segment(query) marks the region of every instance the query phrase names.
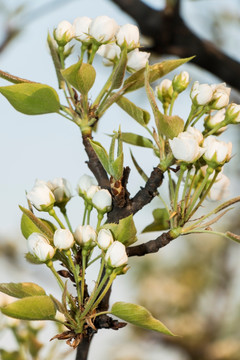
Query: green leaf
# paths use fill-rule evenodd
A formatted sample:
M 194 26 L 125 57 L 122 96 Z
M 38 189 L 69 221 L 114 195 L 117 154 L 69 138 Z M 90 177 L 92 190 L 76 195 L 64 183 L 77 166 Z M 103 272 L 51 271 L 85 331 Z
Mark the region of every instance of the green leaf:
M 164 208 L 161 208 L 153 210 L 153 214 L 154 220 L 152 223 L 143 229 L 142 233 L 165 230 L 169 229 L 169 215 L 168 211 Z
M 168 138 L 173 139 L 173 138 L 178 136 L 178 134 L 184 130 L 184 120 L 182 119 L 178 116 L 169 116 L 162 114 L 159 111 L 159 116 L 156 122 L 157 124 L 158 133 L 164 135 Z
M 138 107 L 132 102 L 128 99 L 122 96 L 116 101 L 116 102 L 119 107 L 120 107 L 126 112 L 141 125 L 143 126 L 147 125 L 150 119 L 150 114 L 145 110 L 139 107 Z
M 62 89 L 64 88 L 64 84 L 65 82 L 63 77 L 61 73 L 61 65 L 58 53 L 56 47 L 54 43 L 54 39 L 51 36 L 49 32 L 48 34 L 47 41 L 52 59 L 53 60 L 54 66 L 56 73 L 58 81 L 59 88 Z
M 111 91 L 115 89 L 119 89 L 122 84 L 125 74 L 127 63 L 128 58 L 127 57 L 127 48 L 124 48 L 121 54 L 119 62 L 115 70 L 114 71 L 112 80 Z
M 51 87 L 47 85 L 36 83 L 22 83 L 14 85 L 0 87 L 0 93 L 5 96 L 12 106 L 18 111 L 25 114 L 30 115 L 35 115 L 51 113 L 58 112 L 60 108 L 60 104 L 58 95 L 56 91 Z
M 42 296 L 36 296 L 26 297 L 9 304 L 6 306 L 1 308 L 2 313 L 10 317 L 25 320 L 53 320 L 55 316 L 56 312 L 55 306 L 53 302 L 49 296 L 44 295 Z
M 93 149 L 98 157 L 100 161 L 107 173 L 110 173 L 109 167 L 109 163 L 108 154 L 104 147 L 98 142 L 94 141 L 89 139 L 89 141 Z
M 86 95 L 92 87 L 95 81 L 96 76 L 96 72 L 93 66 L 87 63 L 82 63 L 81 59 L 80 61 L 66 69 L 60 71 L 65 79 L 75 88 L 82 94 Z
M 110 223 L 103 225 L 103 228 L 111 230 L 114 236 L 115 240 L 117 240 L 123 243 L 126 247 L 132 244 L 137 241 L 136 233 L 137 233 L 133 218 L 133 217 L 132 213 L 131 215 L 127 217 L 120 220 L 119 223 L 120 224 Z
M 123 161 L 124 157 L 122 152 L 114 161 L 114 162 L 109 164 L 110 172 L 110 173 L 114 178 L 116 180 L 120 180 L 122 178 L 123 174 Z
M 132 324 L 149 330 L 153 330 L 164 334 L 174 336 L 174 334 L 161 322 L 152 316 L 150 312 L 142 306 L 134 304 L 123 302 L 117 302 L 112 305 L 111 313 L 119 318 Z
M 50 222 L 46 220 L 42 220 L 38 218 L 29 210 L 21 206 L 19 206 L 24 215 L 22 216 L 21 223 L 21 229 L 23 236 L 27 239 L 29 235 L 33 232 L 38 232 L 42 233 L 48 237 L 50 239 L 54 238 L 53 237 L 55 226 Z
M 149 66 L 149 82 L 151 83 L 157 80 L 183 64 L 193 59 L 195 57 L 188 57 L 190 58 L 176 59 L 172 60 L 168 60 Z M 144 86 L 144 76 L 145 68 L 144 68 L 132 74 L 124 83 L 124 86 L 129 85 L 126 89 L 124 93 L 125 93 L 136 90 Z
M 133 145 L 138 146 L 149 148 L 154 148 L 153 142 L 149 139 L 141 135 L 125 132 L 127 133 L 121 133 L 121 138 L 123 142 Z
M 29 282 L 25 282 L 21 283 L 0 283 L 0 291 L 10 296 L 18 298 L 22 298 L 32 296 L 41 296 L 46 295 L 45 290 L 37 284 Z
M 145 182 L 149 181 L 148 180 L 148 177 L 144 171 L 140 166 L 136 160 L 131 150 L 130 151 L 131 157 L 135 167 L 136 167 L 136 169 Z

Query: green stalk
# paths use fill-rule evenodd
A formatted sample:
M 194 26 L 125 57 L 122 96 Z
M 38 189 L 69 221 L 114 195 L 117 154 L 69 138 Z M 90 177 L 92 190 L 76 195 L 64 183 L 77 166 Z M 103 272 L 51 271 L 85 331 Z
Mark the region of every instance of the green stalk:
M 114 71 L 118 63 L 116 63 L 113 68 L 111 73 L 108 79 L 101 90 L 99 94 L 95 100 L 92 105 L 92 107 L 97 106 L 100 102 L 105 94 L 109 89 L 111 85 L 112 80 Z
M 96 301 L 93 306 L 93 308 L 97 308 L 97 307 L 107 293 L 112 284 L 112 283 L 116 277 L 117 276 L 114 272 L 110 275 L 109 280 L 106 286 L 101 294 Z
M 84 225 L 86 220 L 87 210 L 88 205 L 86 201 L 85 200 L 85 204 L 84 202 L 85 207 L 83 216 L 82 225 Z
M 55 210 L 54 209 L 50 209 L 52 210 L 49 210 L 49 215 L 53 217 L 57 222 L 62 229 L 65 229 L 65 227 L 61 221 L 56 214 Z
M 173 206 L 174 198 L 174 188 L 172 179 L 171 174 L 169 169 L 166 171 L 168 172 L 169 184 L 169 191 L 171 206 Z M 170 222 L 172 228 L 173 225 L 173 218 L 170 218 Z
M 200 106 L 196 107 L 196 105 L 192 104 L 190 112 L 188 118 L 184 127 L 184 131 L 186 131 L 191 122 L 194 118 L 195 116 L 199 115 L 202 110 L 203 106 Z
M 191 125 L 192 126 L 194 126 L 198 121 L 205 113 L 205 109 L 203 107 L 203 109 L 193 122 Z
M 174 211 L 177 211 L 177 207 L 178 201 L 179 191 L 183 176 L 185 171 L 186 171 L 187 167 L 185 164 L 181 164 L 180 169 L 180 173 L 178 179 L 178 181 L 176 187 L 174 196 L 174 200 L 173 207 Z
M 102 257 L 102 254 L 99 255 L 87 264 L 87 266 L 90 266 L 91 265 L 96 261 Z
M 84 293 L 85 277 L 86 261 L 86 255 L 84 249 L 82 251 L 82 273 L 81 288 L 81 294 L 82 300 L 84 303 Z
M 178 95 L 179 94 L 175 91 L 174 90 L 172 97 L 169 110 L 169 116 L 172 116 L 173 107 Z
M 79 280 L 79 275 L 76 270 L 77 270 L 76 266 L 73 261 L 70 250 L 69 250 L 65 252 L 67 256 L 69 261 L 69 265 L 72 272 L 73 273 L 76 285 L 77 294 L 78 300 L 79 305 L 82 304 L 82 300 L 81 296 Z
M 96 230 L 98 232 L 101 225 L 101 222 L 103 218 L 103 214 L 100 212 L 98 212 L 98 220 Z
M 185 182 L 183 191 L 182 195 L 181 204 L 181 217 L 183 220 L 184 216 L 185 208 L 186 194 L 188 186 L 190 176 L 191 172 L 191 168 L 189 169 L 188 170 Z
M 204 137 L 206 137 L 216 133 L 217 131 L 228 124 L 229 123 L 225 120 L 223 120 L 223 121 L 216 125 L 213 129 L 208 132 L 204 134 Z
M 69 219 L 67 215 L 67 212 L 65 206 L 64 208 L 60 208 L 61 211 L 64 217 L 70 231 L 73 233 L 72 227 Z

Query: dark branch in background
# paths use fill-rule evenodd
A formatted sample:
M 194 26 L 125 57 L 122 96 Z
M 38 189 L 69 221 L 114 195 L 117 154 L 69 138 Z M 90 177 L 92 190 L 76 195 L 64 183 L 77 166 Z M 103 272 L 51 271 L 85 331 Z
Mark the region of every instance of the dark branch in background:
M 149 50 L 160 55 L 175 55 L 181 57 L 187 57 L 196 55 L 192 62 L 219 77 L 233 87 L 240 90 L 240 63 L 225 54 L 212 43 L 202 39 L 192 32 L 183 20 L 180 14 L 180 1 L 167 1 L 166 7 L 160 11 L 156 10 L 145 4 L 140 0 L 111 0 L 136 21 L 142 34 L 151 38 L 153 42 L 152 46 Z

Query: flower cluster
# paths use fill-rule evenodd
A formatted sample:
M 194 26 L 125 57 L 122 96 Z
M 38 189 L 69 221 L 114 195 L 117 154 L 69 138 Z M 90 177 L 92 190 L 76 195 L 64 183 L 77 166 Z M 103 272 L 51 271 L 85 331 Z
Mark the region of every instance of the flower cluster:
M 91 48 L 105 59 L 105 65 L 113 65 L 120 57 L 121 51 L 125 48 L 127 48 L 128 55 L 127 69 L 131 72 L 137 71 L 145 67 L 149 57 L 150 53 L 139 51 L 139 30 L 137 26 L 130 24 L 126 24 L 122 26 L 119 26 L 114 19 L 112 19 L 107 16 L 99 16 L 94 19 L 85 16 L 76 18 L 72 24 L 65 20 L 59 23 L 54 32 L 54 36 L 59 46 L 64 46 L 74 38 L 82 43 L 82 49 Z

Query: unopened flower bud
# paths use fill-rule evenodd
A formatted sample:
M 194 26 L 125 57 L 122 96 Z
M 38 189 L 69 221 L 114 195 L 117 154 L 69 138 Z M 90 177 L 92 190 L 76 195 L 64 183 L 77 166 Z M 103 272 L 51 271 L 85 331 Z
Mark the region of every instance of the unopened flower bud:
M 56 201 L 55 205 L 60 205 L 65 204 L 71 199 L 72 195 L 71 185 L 69 183 L 65 178 L 56 178 L 51 181 L 48 181 L 47 184 L 50 189 L 53 193 Z
M 230 183 L 230 181 L 228 177 L 222 173 L 219 173 L 217 177 L 208 194 L 208 199 L 213 201 L 217 201 L 221 200 L 227 196 L 228 194 L 228 190 Z
M 155 89 L 155 93 L 159 100 L 163 103 L 170 103 L 172 98 L 173 92 L 172 81 L 168 79 L 165 79 L 160 82 L 160 83 Z
M 184 71 L 179 74 L 174 76 L 174 77 L 172 81 L 173 90 L 177 92 L 178 93 L 180 93 L 186 89 L 189 84 L 189 73 L 185 71 Z
M 74 233 L 74 237 L 76 241 L 80 246 L 84 248 L 89 249 L 93 248 L 96 244 L 96 240 L 97 236 L 95 230 L 89 225 L 79 225 L 76 229 Z
M 119 27 L 115 20 L 110 18 L 107 16 L 99 16 L 92 20 L 92 21 L 89 28 L 89 34 L 99 43 L 106 43 L 112 40 L 113 40 L 114 37 Z
M 54 204 L 55 200 L 54 194 L 52 192 L 47 185 L 38 181 L 37 181 L 32 190 L 27 193 L 27 198 L 37 210 L 43 211 L 47 211 L 51 210 Z
M 102 250 L 106 250 L 113 242 L 114 240 L 111 231 L 107 229 L 101 229 L 98 234 L 97 241 L 98 245 Z
M 229 105 L 226 110 L 226 117 L 229 123 L 234 123 L 232 124 L 240 123 L 240 105 L 233 103 Z
M 95 185 L 91 185 L 88 189 L 86 193 L 86 197 L 91 200 L 95 194 L 97 192 L 101 189 L 100 186 Z
M 142 69 L 143 67 L 144 69 L 148 61 L 150 54 L 150 53 L 139 51 L 138 47 L 137 49 L 134 50 L 128 53 L 128 58 L 127 67 L 130 73 L 131 72 L 135 72 Z
M 126 24 L 122 26 L 121 26 L 116 35 L 117 44 L 122 47 L 125 43 L 127 46 L 128 50 L 132 50 L 138 47 L 139 47 L 139 31 L 138 27 L 132 24 Z
M 217 126 L 217 125 L 225 120 L 225 112 L 226 112 L 225 108 L 222 109 L 217 111 L 214 115 L 210 115 L 205 118 L 204 120 L 204 124 L 205 128 L 210 129 L 212 129 Z M 224 126 L 220 128 L 217 133 L 223 132 L 226 128 L 226 126 Z
M 88 17 L 84 16 L 83 17 L 79 17 L 75 19 L 73 23 L 73 27 L 75 31 L 75 38 L 80 41 L 84 43 L 90 42 L 88 41 L 90 40 L 89 33 L 89 28 L 92 21 L 92 19 Z
M 77 187 L 77 191 L 79 194 L 80 195 L 86 195 L 87 192 L 89 188 L 93 185 L 97 185 L 96 179 L 88 175 L 84 174 L 85 175 L 81 176 L 78 182 Z
M 124 245 L 120 242 L 118 241 L 114 241 L 110 246 L 107 251 L 105 257 L 105 261 L 107 262 L 108 266 L 115 268 L 120 267 L 126 264 L 128 260 L 128 257 L 126 253 L 126 249 Z
M 111 210 L 112 204 L 112 197 L 108 190 L 104 189 L 102 189 L 95 193 L 92 199 L 92 203 L 95 208 L 97 208 L 98 211 L 103 212 L 107 212 Z
M 75 32 L 73 27 L 72 24 L 65 20 L 61 22 L 60 22 L 57 27 L 54 31 L 54 37 L 57 42 L 60 46 L 64 46 L 65 45 L 75 36 Z
M 113 44 L 109 44 L 101 45 L 98 50 L 97 53 L 99 55 L 103 57 L 109 61 L 109 62 L 103 64 L 107 65 L 112 65 L 116 59 L 117 59 L 120 57 L 121 51 L 120 47 L 114 43 Z
M 50 245 L 48 239 L 42 235 L 38 233 L 33 233 L 28 237 L 27 241 L 28 251 L 33 255 L 39 259 L 40 261 L 44 262 L 50 259 L 52 259 L 55 253 L 55 249 Z
M 213 167 L 215 167 L 221 165 L 226 162 L 230 160 L 232 149 L 232 143 L 230 142 L 227 143 L 223 141 L 221 141 L 217 139 L 213 136 L 208 136 L 205 140 L 204 138 L 203 146 L 205 149 L 204 158 L 209 165 Z
M 55 231 L 54 235 L 53 242 L 56 248 L 57 248 L 60 250 L 67 250 L 71 248 L 74 244 L 74 238 L 71 232 L 67 229 L 59 229 Z
M 211 102 L 211 108 L 215 109 L 217 110 L 227 106 L 229 102 L 230 93 L 231 89 L 227 87 L 225 83 L 224 83 L 216 85 L 216 84 L 211 85 L 211 87 L 213 91 L 213 96 Z
M 206 84 L 199 84 L 199 82 L 197 81 L 195 81 L 192 87 L 191 91 L 190 96 L 194 104 L 200 106 L 206 105 L 211 101 L 213 94 L 213 90 L 210 85 Z

